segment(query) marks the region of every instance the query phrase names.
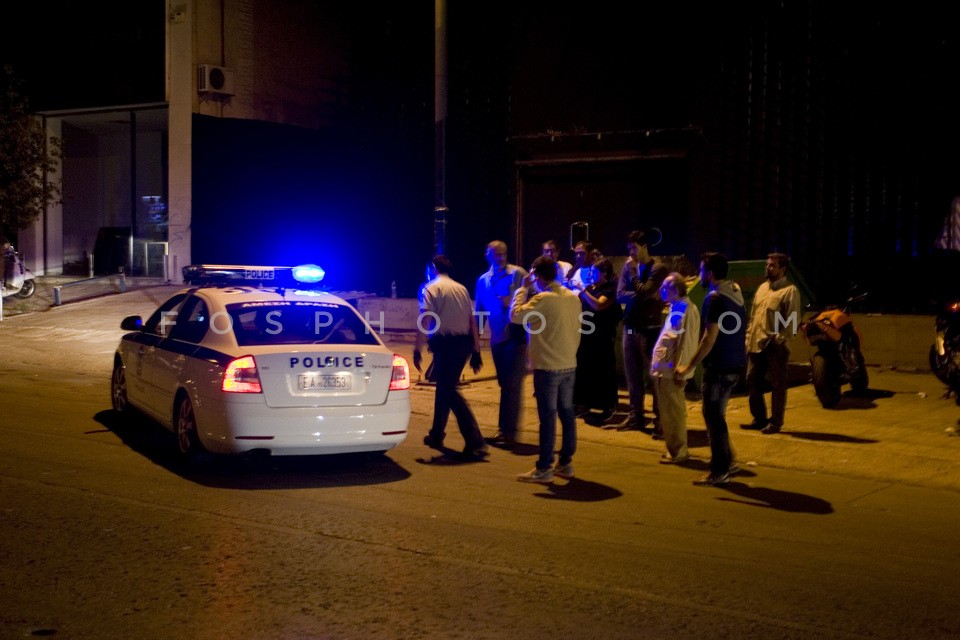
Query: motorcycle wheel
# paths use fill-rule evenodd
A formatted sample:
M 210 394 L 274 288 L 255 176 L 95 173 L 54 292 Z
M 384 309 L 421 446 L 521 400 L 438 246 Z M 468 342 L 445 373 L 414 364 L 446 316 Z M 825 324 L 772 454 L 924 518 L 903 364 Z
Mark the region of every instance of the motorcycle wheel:
M 858 349 L 855 354 L 857 366 L 856 370 L 852 373 L 850 381 L 852 389 L 855 394 L 862 395 L 867 391 L 869 383 L 869 378 L 864 359 Z
M 834 371 L 826 357 L 820 354 L 815 354 L 811 359 L 811 371 L 812 383 L 819 401 L 824 408 L 832 408 L 836 406 L 840 399 L 840 387 L 836 372 Z
M 34 280 L 25 280 L 21 288 L 15 295 L 16 297 L 21 298 L 29 298 L 35 293 L 36 287 Z

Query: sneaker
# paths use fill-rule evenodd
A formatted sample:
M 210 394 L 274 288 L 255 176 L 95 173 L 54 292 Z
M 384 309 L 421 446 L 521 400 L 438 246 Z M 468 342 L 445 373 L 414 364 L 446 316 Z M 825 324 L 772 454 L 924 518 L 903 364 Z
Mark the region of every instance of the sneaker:
M 574 469 L 572 462 L 562 465 L 558 463 L 554 466 L 553 473 L 561 478 L 565 479 L 569 479 L 573 478 L 575 474 Z
M 699 486 L 714 486 L 728 483 L 730 479 L 729 473 L 725 473 L 719 474 L 709 473 L 697 480 L 693 481 L 693 484 Z
M 728 469 L 728 475 L 732 476 L 742 471 L 742 467 L 737 461 L 732 461 Z
M 754 421 L 746 424 L 740 424 L 740 428 L 746 430 L 760 430 L 764 429 L 766 424 Z
M 531 471 L 517 476 L 518 481 L 530 483 L 535 483 L 548 484 L 552 482 L 554 473 L 552 469 L 549 468 L 544 470 L 535 467 Z
M 434 449 L 443 449 L 443 438 L 437 438 L 429 434 L 424 437 L 423 441 L 424 445 Z
M 659 460 L 660 464 L 667 464 L 680 465 L 684 464 L 689 461 L 689 455 L 681 456 L 674 458 L 667 454 L 663 454 Z
M 761 434 L 775 434 L 780 432 L 782 427 L 780 425 L 776 425 L 772 423 L 770 423 L 761 430 Z

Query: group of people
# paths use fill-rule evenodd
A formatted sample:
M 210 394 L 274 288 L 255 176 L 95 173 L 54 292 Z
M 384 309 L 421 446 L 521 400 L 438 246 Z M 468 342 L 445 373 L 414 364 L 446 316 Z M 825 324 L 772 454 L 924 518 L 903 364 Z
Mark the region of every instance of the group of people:
M 782 429 L 787 390 L 787 340 L 798 331 L 799 291 L 785 278 L 789 257 L 776 252 L 767 256 L 766 281 L 756 291 L 748 318 L 741 286 L 728 278 L 729 262 L 725 255 L 711 251 L 700 256 L 699 282 L 707 291 L 701 310 L 688 297 L 689 281 L 650 253 L 644 232 L 632 231 L 627 238 L 627 259 L 617 278 L 612 261 L 584 240 L 574 246 L 575 264 L 560 261 L 556 243 L 548 240 L 529 271 L 509 262 L 507 244 L 495 239 L 485 248 L 489 269 L 478 278 L 473 303 L 466 287 L 451 278 L 449 258 L 434 256 L 420 298 L 421 314 L 430 324 L 417 333 L 413 365 L 422 372 L 422 349 L 425 339 L 433 355 L 432 376 L 436 389 L 433 424 L 423 443 L 442 449 L 448 415 L 453 410 L 465 444 L 462 455 L 473 460 L 487 455 L 490 444 L 510 446 L 516 442 L 521 414 L 524 378 L 531 368 L 539 421 L 539 456 L 533 469 L 518 476 L 519 481 L 541 483 L 574 476 L 573 459 L 577 446 L 576 419 L 594 410 L 598 424 L 608 423 L 618 406 L 616 360 L 617 328 L 622 324 L 620 340 L 631 411 L 622 428 L 648 430 L 667 447 L 661 463 L 682 465 L 688 461 L 686 389 L 697 367 L 702 365 L 702 409 L 711 449 L 710 471 L 693 484 L 711 486 L 725 483 L 740 469 L 731 446 L 725 415 L 727 402 L 745 367 L 752 422 L 741 426 L 772 434 Z M 485 441 L 467 401 L 456 387 L 460 374 L 468 363 L 476 373 L 482 366 L 479 337 L 487 332 L 500 391 L 498 431 Z M 772 389 L 772 412 L 768 415 L 764 395 L 767 377 Z M 648 392 L 652 400 L 652 417 L 647 419 L 644 401 Z M 557 420 L 561 426 L 560 450 L 555 451 Z

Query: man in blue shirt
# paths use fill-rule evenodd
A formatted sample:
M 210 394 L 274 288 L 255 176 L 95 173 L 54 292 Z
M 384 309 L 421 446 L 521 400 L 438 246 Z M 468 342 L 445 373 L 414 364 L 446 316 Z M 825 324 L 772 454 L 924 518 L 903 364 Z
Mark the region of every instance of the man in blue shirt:
M 515 442 L 521 413 L 523 384 L 527 369 L 527 336 L 522 326 L 510 323 L 509 306 L 517 289 L 523 287 L 527 272 L 521 267 L 508 263 L 507 246 L 503 241 L 494 240 L 487 245 L 486 258 L 490 266 L 489 270 L 479 277 L 476 286 L 475 305 L 478 327 L 481 334 L 489 327 L 491 349 L 500 390 L 498 432 L 487 442 L 510 445 Z

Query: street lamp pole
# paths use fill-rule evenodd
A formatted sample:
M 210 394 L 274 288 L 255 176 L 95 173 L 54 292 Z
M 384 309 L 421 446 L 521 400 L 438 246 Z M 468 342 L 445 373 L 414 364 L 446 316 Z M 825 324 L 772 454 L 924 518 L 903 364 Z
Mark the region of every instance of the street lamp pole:
M 435 196 L 434 219 L 434 254 L 443 254 L 445 249 L 445 230 L 449 211 L 445 203 L 445 124 L 447 112 L 447 62 L 446 39 L 446 0 L 435 0 Z

